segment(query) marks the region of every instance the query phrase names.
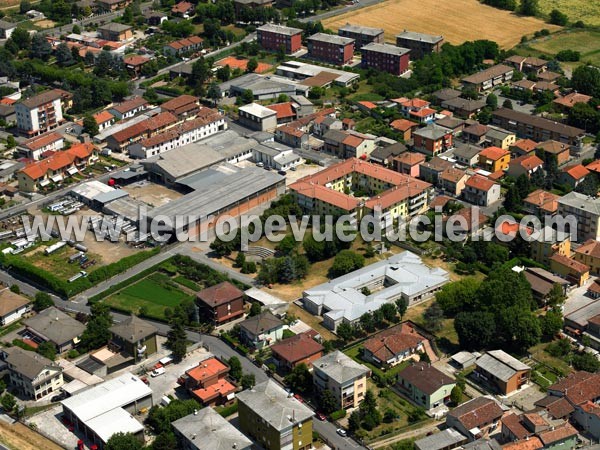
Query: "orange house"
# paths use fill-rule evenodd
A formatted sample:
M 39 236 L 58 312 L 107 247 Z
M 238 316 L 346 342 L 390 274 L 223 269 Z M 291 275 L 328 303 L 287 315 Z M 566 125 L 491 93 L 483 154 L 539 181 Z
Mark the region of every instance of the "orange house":
M 479 153 L 479 165 L 485 169 L 493 173 L 498 171 L 505 170 L 508 168 L 510 161 L 510 151 L 497 147 L 492 146 L 485 149 Z
M 300 364 L 304 363 L 310 368 L 313 362 L 323 356 L 323 346 L 312 338 L 317 333 L 309 331 L 280 341 L 271 347 L 273 357 L 277 362 L 280 369 L 286 372 L 290 371 Z
M 212 406 L 226 403 L 234 398 L 235 386 L 229 382 L 226 378 L 230 368 L 216 358 L 212 357 L 201 362 L 195 367 L 186 371 L 182 381 L 185 386 L 193 397 L 200 401 L 205 406 Z

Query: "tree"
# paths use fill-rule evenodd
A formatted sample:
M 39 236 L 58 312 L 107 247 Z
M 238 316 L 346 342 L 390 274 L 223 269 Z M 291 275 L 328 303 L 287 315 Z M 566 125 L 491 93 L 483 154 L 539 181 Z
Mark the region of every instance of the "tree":
M 256 58 L 250 58 L 247 64 L 246 71 L 246 72 L 251 73 L 253 73 L 258 67 L 258 62 Z
M 231 77 L 231 70 L 229 65 L 226 65 L 221 67 L 217 70 L 215 74 L 217 78 L 218 79 L 223 82 L 228 81 Z
M 244 390 L 251 389 L 256 384 L 255 375 L 253 374 L 244 374 L 241 379 L 241 383 L 242 387 Z
M 560 11 L 556 9 L 553 9 L 550 14 L 550 18 L 549 23 L 561 26 L 566 26 L 568 22 L 568 16 Z
M 118 432 L 112 435 L 109 439 L 104 447 L 105 450 L 141 450 L 145 447 L 140 440 L 136 436 L 131 433 Z
M 81 348 L 87 351 L 102 347 L 109 342 L 111 335 L 110 328 L 112 325 L 112 317 L 110 313 L 110 309 L 108 305 L 100 302 L 92 303 L 89 320 L 87 323 L 81 338 Z
M 15 139 L 14 136 L 9 134 L 6 139 L 6 147 L 9 149 L 15 148 L 17 144 Z
M 354 410 L 349 417 L 348 422 L 348 427 L 351 432 L 354 432 L 360 429 L 361 425 L 361 415 L 359 411 L 360 410 Z
M 43 34 L 39 33 L 35 33 L 31 41 L 31 57 L 40 59 L 43 61 L 48 61 L 52 52 L 52 47 Z
M 177 440 L 173 432 L 163 432 L 156 436 L 150 447 L 150 450 L 174 450 L 178 448 Z
M 497 96 L 493 93 L 491 93 L 487 96 L 486 101 L 486 105 L 490 107 L 492 110 L 497 109 L 498 105 L 498 100 Z
M 72 33 L 76 34 L 80 34 L 81 32 L 81 31 L 80 27 L 76 24 L 74 24 L 72 29 Z
M 244 90 L 241 96 L 241 101 L 243 105 L 251 103 L 254 101 L 254 95 L 252 91 L 253 90 L 247 89 L 245 90 Z
M 462 311 L 465 305 L 471 305 L 475 302 L 476 295 L 481 283 L 475 278 L 470 277 L 444 285 L 441 290 L 436 293 L 436 300 L 444 312 L 445 316 L 452 317 Z
M 359 321 L 361 327 L 365 332 L 370 333 L 374 331 L 375 331 L 375 321 L 372 313 L 368 312 L 367 312 L 360 316 Z
M 53 361 L 55 360 L 56 354 L 56 349 L 55 345 L 51 342 L 47 341 L 49 342 L 43 342 L 39 344 L 36 350 L 36 352 L 45 357 Z
M 476 350 L 489 347 L 494 343 L 496 326 L 493 314 L 487 312 L 477 311 L 472 312 L 461 312 L 455 316 L 454 326 L 458 336 L 461 348 L 468 350 Z
M 23 28 L 17 27 L 12 33 L 10 39 L 17 47 L 20 50 L 29 49 L 31 45 L 31 38 L 29 32 Z
M 551 341 L 559 333 L 562 328 L 563 324 L 563 319 L 560 310 L 553 310 L 555 309 L 547 311 L 545 315 L 539 317 L 541 333 L 546 340 Z
M 393 323 L 397 322 L 397 312 L 396 308 L 393 304 L 389 303 L 388 303 L 381 305 L 380 310 L 385 320 L 391 323 Z
M 581 65 L 574 70 L 572 74 L 571 83 L 572 87 L 578 92 L 598 98 L 600 98 L 600 71 L 595 66 Z
M 425 325 L 430 331 L 435 332 L 439 331 L 442 327 L 442 321 L 444 317 L 443 311 L 439 305 L 435 302 L 426 309 L 423 315 Z
M 38 291 L 35 296 L 33 304 L 33 309 L 38 312 L 43 310 L 49 307 L 54 306 L 54 302 L 49 294 L 45 292 Z
M 5 411 L 5 412 L 9 413 L 12 412 L 15 407 L 17 403 L 15 397 L 11 394 L 8 392 L 3 395 L 1 400 L 0 403 Z
M 90 52 L 92 51 L 87 51 L 84 56 L 84 64 L 87 66 L 91 66 L 95 64 L 96 59 L 94 53 Z
M 513 343 L 516 350 L 522 352 L 539 343 L 541 336 L 540 321 L 535 317 L 531 311 L 517 313 L 519 314 L 513 317 L 512 323 Z
M 10 291 L 16 294 L 20 294 L 21 292 L 20 287 L 16 284 L 12 284 L 10 287 Z
M 337 326 L 336 331 L 338 337 L 344 341 L 347 342 L 353 339 L 354 335 L 354 331 L 353 327 L 349 324 L 345 322 L 342 322 L 341 324 Z
M 187 352 L 187 335 L 181 321 L 171 319 L 171 327 L 167 335 L 166 347 L 171 350 L 173 356 L 176 361 L 181 361 L 185 356 Z
M 30 1 L 28 0 L 23 0 L 20 2 L 19 9 L 20 14 L 24 15 L 25 14 L 32 9 L 32 5 Z
M 255 316 L 260 314 L 262 310 L 261 304 L 257 302 L 253 302 L 250 309 L 249 316 Z
M 191 399 L 189 400 L 173 400 L 165 407 L 156 405 L 150 409 L 146 423 L 154 433 L 157 435 L 171 432 L 171 422 L 175 421 L 192 413 L 199 408 L 196 400 Z
M 519 11 L 522 15 L 529 16 L 535 16 L 538 14 L 539 10 L 538 0 L 521 0 L 520 11 Z
M 563 304 L 566 299 L 563 288 L 559 283 L 555 283 L 552 288 L 548 295 L 547 305 L 553 308 Z
M 85 115 L 83 119 L 83 128 L 84 132 L 89 134 L 89 135 L 93 137 L 99 133 L 99 130 L 98 125 L 94 117 L 90 115 Z
M 377 328 L 383 328 L 385 325 L 385 316 L 381 309 L 376 309 L 378 310 L 373 311 L 372 316 L 373 314 L 373 319 L 374 323 Z
M 572 361 L 573 365 L 576 370 L 581 370 L 594 373 L 600 370 L 600 361 L 591 353 L 584 352 L 581 354 L 577 354 L 573 356 Z
M 337 407 L 337 401 L 334 394 L 328 389 L 324 389 L 320 394 L 317 399 L 317 401 L 319 408 L 323 413 L 327 415 L 332 413 L 332 412 L 336 411 Z
M 285 255 L 288 255 L 298 247 L 299 243 L 292 234 L 288 234 L 276 245 L 276 250 Z
M 218 84 L 214 83 L 211 83 L 208 90 L 207 94 L 208 98 L 212 100 L 214 105 L 216 106 L 221 98 L 222 98 L 222 94 Z
M 285 376 L 284 380 L 287 385 L 293 390 L 304 394 L 309 393 L 312 389 L 313 382 L 312 381 L 312 376 L 309 370 L 307 365 L 304 363 L 300 363 L 292 369 L 292 370 L 289 374 Z
M 233 380 L 240 380 L 242 376 L 242 368 L 241 363 L 238 357 L 236 356 L 232 356 L 227 361 L 230 368 L 229 374 Z
M 455 405 L 459 405 L 462 401 L 463 393 L 462 389 L 457 385 L 451 390 L 450 398 L 451 402 Z
M 502 106 L 505 108 L 509 109 L 513 109 L 513 105 L 511 100 L 509 99 L 505 99 Z
M 56 47 L 56 60 L 58 65 L 62 67 L 68 66 L 73 64 L 73 55 L 70 50 L 66 43 L 62 42 Z
M 364 265 L 364 258 L 362 255 L 351 250 L 341 250 L 336 256 L 328 274 L 332 279 L 346 274 L 363 267 Z
M 403 317 L 407 310 L 408 306 L 408 301 L 404 298 L 400 298 L 395 301 L 396 307 L 397 310 L 401 320 L 403 319 Z

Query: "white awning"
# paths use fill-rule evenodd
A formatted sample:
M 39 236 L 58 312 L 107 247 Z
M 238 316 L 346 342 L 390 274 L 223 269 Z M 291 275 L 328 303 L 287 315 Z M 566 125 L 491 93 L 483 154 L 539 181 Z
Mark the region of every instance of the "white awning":
M 53 176 L 52 175 L 51 180 L 54 182 L 59 182 L 63 180 L 63 175 L 61 174 L 57 174 Z
M 77 173 L 78 171 L 79 170 L 75 167 L 72 167 L 68 169 L 67 172 L 69 175 L 73 175 Z
M 46 179 L 45 179 L 41 181 L 40 180 L 39 185 L 43 187 L 48 185 L 50 184 L 50 180 Z

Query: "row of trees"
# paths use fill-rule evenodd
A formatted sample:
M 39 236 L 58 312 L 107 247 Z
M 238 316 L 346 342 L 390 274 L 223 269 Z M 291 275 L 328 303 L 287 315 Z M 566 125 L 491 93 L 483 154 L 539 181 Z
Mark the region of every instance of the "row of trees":
M 360 317 L 358 323 L 354 324 L 342 323 L 337 327 L 336 332 L 337 336 L 342 340 L 346 342 L 353 340 L 355 338 L 365 334 L 374 332 L 377 328 L 382 329 L 386 327 L 390 324 L 397 323 L 401 321 L 408 307 L 406 299 L 400 298 L 394 304 L 388 303 L 384 304 L 378 309 L 372 312 L 367 312 Z M 369 292 L 363 292 L 365 295 Z

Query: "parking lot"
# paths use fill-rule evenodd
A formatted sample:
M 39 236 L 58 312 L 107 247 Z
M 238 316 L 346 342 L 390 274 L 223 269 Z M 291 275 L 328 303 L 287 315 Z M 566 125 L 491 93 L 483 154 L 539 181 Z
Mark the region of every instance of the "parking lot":
M 154 183 L 144 180 L 127 185 L 122 187 L 123 190 L 129 193 L 130 197 L 155 207 L 161 206 L 183 196 L 183 194 L 159 184 Z

